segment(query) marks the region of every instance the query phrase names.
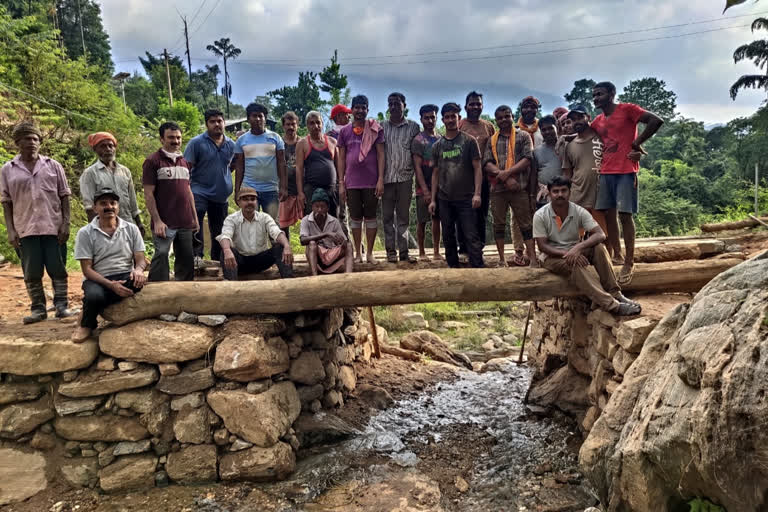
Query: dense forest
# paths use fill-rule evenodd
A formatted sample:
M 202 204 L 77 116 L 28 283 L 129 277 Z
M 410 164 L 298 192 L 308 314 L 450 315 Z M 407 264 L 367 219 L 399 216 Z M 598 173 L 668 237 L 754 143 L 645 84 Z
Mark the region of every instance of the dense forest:
M 73 193 L 73 233 L 86 222 L 85 214 L 79 201 L 78 177 L 95 158 L 86 141 L 87 133 L 104 130 L 114 133 L 119 141 L 118 160 L 131 169 L 138 185 L 144 156 L 157 149 L 156 127 L 166 119 L 181 123 L 187 140 L 202 131 L 202 111 L 216 105 L 233 118 L 244 116 L 244 107 L 230 102 L 232 88 L 226 72 L 227 64 L 242 54 L 235 42 L 225 38 L 211 43 L 207 49 L 223 63 L 192 70 L 181 56 L 170 55 L 168 63 L 174 107 L 170 107 L 164 57 L 149 52 L 138 58 L 144 73 L 115 79 L 109 38 L 102 25 L 99 3 L 89 0 L 73 0 L 10 0 L 0 7 L 0 39 L 4 51 L 0 53 L 0 165 L 13 157 L 16 151 L 10 136 L 14 124 L 22 119 L 35 118 L 45 134 L 42 153 L 57 159 L 65 167 Z M 761 168 L 760 210 L 768 210 L 768 108 L 764 104 L 750 117 L 735 119 L 725 125 L 707 129 L 703 123 L 681 117 L 676 111 L 676 95 L 663 81 L 653 77 L 639 77 L 625 86 L 619 99 L 634 102 L 659 114 L 668 122 L 646 146 L 649 155 L 643 159 L 639 177 L 641 205 L 638 220 L 638 236 L 695 234 L 700 223 L 724 219 L 741 219 L 754 210 L 754 166 Z M 269 104 L 274 120 L 287 110 L 295 110 L 301 118 L 309 110 L 328 111 L 329 105 L 349 100 L 351 93 L 336 54 L 323 69 L 300 72 L 296 82 L 253 99 Z M 591 104 L 591 78 L 576 79 L 572 90 L 564 94 L 563 105 Z M 4 223 L 0 223 L 0 254 L 15 262 L 16 255 L 8 243 Z M 745 53 L 747 59 L 755 60 L 752 53 Z M 768 42 L 758 41 L 764 49 Z M 729 91 L 723 91 L 724 102 Z

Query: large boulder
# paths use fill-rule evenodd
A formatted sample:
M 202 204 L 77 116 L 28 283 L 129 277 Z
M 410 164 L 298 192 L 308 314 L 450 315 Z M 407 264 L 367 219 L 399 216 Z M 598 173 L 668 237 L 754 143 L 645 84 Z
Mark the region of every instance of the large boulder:
M 0 448 L 0 506 L 25 500 L 44 490 L 48 484 L 45 473 L 46 459 L 38 452 L 26 453 L 16 449 L 8 448 Z
M 222 391 L 211 391 L 207 397 L 208 403 L 215 413 L 222 418 L 227 429 L 231 432 L 260 447 L 269 447 L 277 443 L 280 438 L 285 435 L 300 413 L 301 407 L 299 396 L 293 383 L 286 381 L 273 385 L 269 390 L 259 394 L 251 394 L 244 390 Z
M 268 448 L 255 447 L 228 454 L 222 456 L 219 463 L 219 473 L 222 480 L 272 481 L 285 479 L 295 468 L 295 455 L 289 444 L 279 442 Z
M 170 363 L 181 362 L 196 359 L 204 356 L 214 343 L 214 330 L 209 327 L 176 322 L 166 322 L 159 320 L 144 320 L 117 327 L 106 329 L 99 335 L 99 346 L 102 352 L 120 359 L 152 363 Z
M 151 384 L 158 380 L 158 371 L 156 367 L 142 366 L 134 370 L 125 372 L 117 370 L 109 372 L 95 371 L 82 374 L 74 381 L 61 384 L 58 389 L 59 394 L 73 398 L 78 398 L 96 396 L 114 393 L 122 390 L 138 388 Z
M 625 373 L 623 382 L 613 394 L 580 450 L 580 465 L 608 511 L 634 510 L 667 512 L 696 497 L 705 497 L 728 510 L 753 511 L 765 509 L 768 492 L 768 467 L 764 461 L 768 448 L 768 409 L 765 405 L 765 384 L 768 380 L 768 323 L 765 316 L 768 299 L 768 257 L 746 262 L 719 275 L 698 293 L 689 307 L 680 305 L 669 313 L 648 336 L 638 357 Z
M 25 434 L 31 432 L 40 425 L 52 419 L 55 415 L 53 407 L 49 395 L 45 395 L 37 401 L 14 404 L 7 406 L 0 411 L 0 437 L 12 439 L 17 439 Z
M 149 437 L 149 432 L 135 417 L 125 417 L 109 415 L 101 416 L 87 416 L 83 417 L 69 416 L 56 418 L 54 425 L 57 434 L 61 437 L 68 440 L 90 442 L 100 441 L 104 442 L 137 441 Z
M 195 445 L 184 448 L 179 451 L 169 454 L 166 468 L 168 475 L 173 481 L 184 484 L 195 484 L 199 483 L 212 482 L 217 480 L 217 450 L 215 445 L 208 444 L 206 445 Z
M 102 469 L 99 475 L 100 479 L 99 483 L 103 491 L 108 493 L 153 488 L 155 481 L 154 474 L 157 464 L 157 457 L 150 455 L 129 455 L 131 456 L 120 457 L 117 461 Z
M 82 343 L 74 343 L 70 340 L 34 340 L 13 336 L 0 334 L 0 373 L 10 373 L 18 375 L 37 375 L 62 372 L 88 367 L 95 360 L 99 353 L 98 344 L 93 339 Z
M 271 337 L 266 339 L 262 336 L 249 334 L 235 334 L 225 338 L 217 347 L 213 370 L 216 375 L 223 378 L 243 382 L 248 382 L 263 379 L 288 370 L 290 365 L 290 359 L 287 345 L 281 337 Z
M 324 380 L 326 376 L 324 365 L 322 359 L 322 353 L 317 351 L 304 351 L 298 357 L 291 362 L 289 376 L 292 381 L 307 385 L 314 385 Z

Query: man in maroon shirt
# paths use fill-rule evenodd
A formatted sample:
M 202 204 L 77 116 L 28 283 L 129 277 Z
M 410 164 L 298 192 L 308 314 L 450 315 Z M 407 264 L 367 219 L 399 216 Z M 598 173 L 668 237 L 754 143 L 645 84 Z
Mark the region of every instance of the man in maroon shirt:
M 608 232 L 608 246 L 618 247 L 619 231 L 615 216 L 618 211 L 624 237 L 625 249 L 625 259 L 617 278 L 620 285 L 627 285 L 632 280 L 635 239 L 635 225 L 632 216 L 638 212 L 637 173 L 639 169 L 639 160 L 645 152 L 641 145 L 655 134 L 663 124 L 663 120 L 656 115 L 645 110 L 637 105 L 626 103 L 617 104 L 615 100 L 616 88 L 611 82 L 600 82 L 593 87 L 593 100 L 596 107 L 603 112 L 592 122 L 591 126 L 603 142 L 603 156 L 600 168 L 598 193 L 595 208 L 605 213 Z M 641 122 L 647 127 L 638 135 L 637 126 Z
M 180 281 L 190 281 L 194 279 L 194 261 L 193 238 L 199 227 L 189 177 L 189 166 L 180 151 L 182 138 L 181 128 L 171 121 L 161 124 L 159 130 L 162 146 L 158 151 L 148 156 L 143 165 L 143 182 L 147 209 L 150 214 L 155 252 L 152 258 L 148 281 L 167 281 L 170 277 L 169 258 L 170 248 L 173 243 L 175 258 L 175 280 Z

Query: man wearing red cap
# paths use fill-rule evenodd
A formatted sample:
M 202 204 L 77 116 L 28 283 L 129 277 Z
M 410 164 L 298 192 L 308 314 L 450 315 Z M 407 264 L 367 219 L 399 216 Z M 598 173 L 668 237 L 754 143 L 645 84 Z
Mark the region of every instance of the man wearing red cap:
M 332 126 L 326 134 L 338 140 L 339 133 L 342 127 L 347 125 L 349 122 L 349 117 L 352 112 L 351 109 L 342 104 L 337 104 L 332 109 L 330 115 Z
M 117 193 L 121 206 L 119 213 L 119 217 L 129 223 L 134 223 L 139 229 L 142 239 L 145 235 L 145 229 L 142 223 L 133 180 L 130 170 L 116 161 L 117 140 L 110 132 L 97 132 L 88 136 L 88 143 L 97 155 L 98 159 L 94 164 L 84 170 L 80 178 L 80 190 L 83 204 L 90 222 L 96 215 L 94 208 L 94 196 L 99 190 L 110 189 Z

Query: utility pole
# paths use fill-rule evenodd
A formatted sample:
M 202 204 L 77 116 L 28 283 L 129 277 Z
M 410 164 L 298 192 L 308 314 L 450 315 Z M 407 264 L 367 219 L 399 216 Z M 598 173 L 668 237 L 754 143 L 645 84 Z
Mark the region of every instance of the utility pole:
M 83 50 L 83 55 L 87 62 L 87 57 L 86 48 L 84 40 L 84 36 L 83 23 L 81 9 L 81 4 L 80 0 L 77 0 L 78 15 L 80 28 L 82 46 Z
M 184 33 L 186 44 L 186 54 L 188 62 L 189 77 L 191 82 L 192 78 L 191 57 L 189 46 L 188 27 L 186 17 L 181 17 L 184 25 Z
M 754 212 L 755 217 L 759 217 L 760 214 L 759 209 L 759 169 L 757 161 L 755 164 L 755 179 L 754 206 L 755 214 Z
M 164 49 L 163 54 L 165 62 L 167 82 L 169 101 L 169 107 L 173 109 L 173 104 L 172 87 L 170 74 L 169 63 L 169 59 L 167 49 Z

